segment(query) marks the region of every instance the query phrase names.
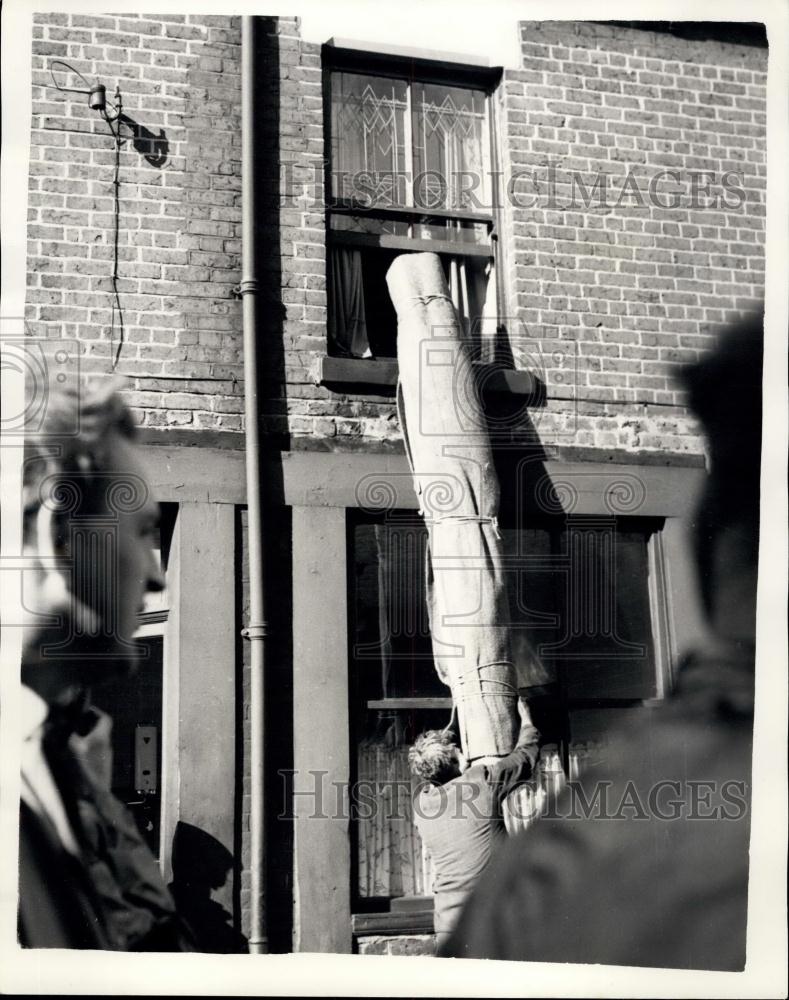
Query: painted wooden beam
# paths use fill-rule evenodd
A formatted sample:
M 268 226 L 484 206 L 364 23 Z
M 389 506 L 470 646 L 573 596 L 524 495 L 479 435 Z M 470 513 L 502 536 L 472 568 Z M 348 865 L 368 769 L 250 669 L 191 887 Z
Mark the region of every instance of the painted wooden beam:
M 383 504 L 408 509 L 418 508 L 412 477 L 404 454 L 339 451 L 290 451 L 271 456 L 264 462 L 264 502 L 268 505 L 362 507 L 377 510 Z M 528 457 L 516 458 L 513 474 L 523 477 L 524 490 L 530 478 L 535 486 L 544 470 L 556 484 L 565 484 L 566 489 L 557 489 L 558 499 L 576 497 L 574 512 L 588 514 L 611 513 L 605 501 L 627 505 L 631 492 L 638 508 L 628 512 L 639 516 L 684 517 L 692 511 L 698 489 L 706 474 L 703 467 L 684 464 L 641 464 L 616 460 L 617 454 L 611 453 L 608 461 L 547 459 L 541 464 Z M 145 445 L 142 450 L 153 494 L 161 501 L 200 501 L 224 504 L 244 504 L 246 497 L 243 452 L 220 449 Z M 665 463 L 682 456 L 661 456 Z
M 368 710 L 388 710 L 401 709 L 405 710 L 416 709 L 452 709 L 452 697 L 403 697 L 401 698 L 390 698 L 367 700 L 367 706 Z
M 295 828 L 294 897 L 294 952 L 351 952 L 350 859 L 350 823 L 347 813 L 347 790 L 350 773 L 349 742 L 347 599 L 345 511 L 339 508 L 297 507 L 293 508 L 293 607 L 294 803 Z
M 175 526 L 168 571 L 171 608 L 166 635 L 163 719 L 163 774 L 162 839 L 165 876 L 171 878 L 173 839 L 179 824 L 190 824 L 215 841 L 214 858 L 227 852 L 228 876 L 224 885 L 213 892 L 213 898 L 232 913 L 233 909 L 233 874 L 230 864 L 235 847 L 236 690 L 234 665 L 236 656 L 235 518 L 233 506 L 189 502 L 181 504 Z

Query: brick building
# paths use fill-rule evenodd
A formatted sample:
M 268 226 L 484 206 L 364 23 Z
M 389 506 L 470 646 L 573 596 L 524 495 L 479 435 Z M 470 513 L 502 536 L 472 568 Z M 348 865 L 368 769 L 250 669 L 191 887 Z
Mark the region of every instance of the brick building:
M 402 776 L 402 741 L 447 717 L 447 699 L 432 676 L 422 597 L 408 594 L 423 540 L 394 401 L 397 365 L 383 273 L 395 253 L 438 251 L 473 336 L 502 482 L 502 525 L 518 569 L 512 582 L 516 629 L 545 648 L 554 669 L 543 697 L 562 762 L 604 748 L 606 725 L 635 702 L 659 698 L 670 688 L 675 657 L 701 630 L 685 528 L 704 468 L 703 443 L 676 381 L 679 368 L 711 348 L 720 325 L 759 305 L 763 294 L 767 47 L 756 31 L 570 22 L 513 22 L 520 39 L 520 66 L 498 68 L 485 58 L 343 40 L 304 41 L 297 18 L 257 18 L 255 49 L 256 216 L 267 615 L 266 690 L 266 909 L 271 950 L 416 953 L 430 949 L 431 920 L 426 882 L 411 829 L 383 821 L 374 829 L 332 805 L 317 819 L 312 772 L 320 770 L 324 800 L 360 777 Z M 157 782 L 142 805 L 167 874 L 172 875 L 173 837 L 238 931 L 249 930 L 249 669 L 241 630 L 247 622 L 241 279 L 241 25 L 237 16 L 35 14 L 26 311 L 31 330 L 79 341 L 82 372 L 122 374 L 163 510 L 162 553 L 168 564 L 168 593 L 141 617 L 140 637 L 150 650 L 141 682 L 118 698 L 116 787 L 135 802 L 134 732 L 143 723 L 161 732 Z M 579 545 L 602 580 L 627 579 L 614 596 L 618 624 L 567 619 Z M 53 86 L 55 60 L 64 60 L 123 101 L 119 151 L 108 128 L 82 97 Z M 212 837 L 218 877 L 190 832 Z M 616 562 L 605 566 L 598 538 L 616 537 Z M 632 652 L 617 661 L 606 641 Z M 578 654 L 578 635 L 593 653 Z

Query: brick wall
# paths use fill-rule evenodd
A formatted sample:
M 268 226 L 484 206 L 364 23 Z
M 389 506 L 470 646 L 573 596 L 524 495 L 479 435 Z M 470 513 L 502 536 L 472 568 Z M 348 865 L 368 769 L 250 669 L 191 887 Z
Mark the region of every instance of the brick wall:
M 720 326 L 761 302 L 764 271 L 765 113 L 766 51 L 747 47 L 680 39 L 649 32 L 595 24 L 522 23 L 523 70 L 506 71 L 495 98 L 500 125 L 503 180 L 500 198 L 506 296 L 501 308 L 517 365 L 537 369 L 547 382 L 547 405 L 533 411 L 521 434 L 535 434 L 546 445 L 616 448 L 632 451 L 699 452 L 704 448 L 676 381 L 679 368 L 713 346 Z M 325 252 L 320 209 L 323 197 L 319 165 L 322 132 L 317 47 L 299 43 L 294 29 L 280 41 L 280 158 L 291 166 L 292 186 L 280 185 L 287 202 L 279 241 L 285 302 L 282 344 L 287 399 L 273 397 L 265 404 L 268 429 L 311 440 L 328 439 L 331 447 L 400 442 L 394 406 L 373 396 L 333 394 L 313 383 L 316 364 L 325 349 Z M 608 176 L 609 207 L 582 199 L 602 173 Z M 679 179 L 657 178 L 656 195 L 664 204 L 650 202 L 649 183 L 657 172 L 675 170 Z M 714 175 L 707 186 L 720 205 L 710 208 L 704 182 L 691 179 L 704 170 Z M 289 112 L 294 102 L 303 133 L 291 141 Z M 571 208 L 570 171 L 579 177 L 576 208 Z M 519 207 L 535 193 L 539 196 L 532 207 Z M 548 176 L 555 177 L 551 204 Z
M 547 381 L 547 404 L 531 413 L 537 434 L 546 444 L 668 451 L 700 451 L 702 446 L 674 380 L 679 366 L 711 347 L 717 327 L 760 300 L 763 280 L 766 52 L 760 49 L 682 39 L 624 28 L 582 23 L 525 22 L 520 26 L 524 68 L 506 71 L 496 95 L 502 158 L 501 218 L 506 297 L 502 310 L 517 365 L 537 368 Z M 84 369 L 105 372 L 110 366 L 113 144 L 106 127 L 81 96 L 59 94 L 50 87 L 49 62 L 61 56 L 109 87 L 120 84 L 126 113 L 148 132 L 148 144 L 126 140 L 120 155 L 120 296 L 127 338 L 118 370 L 129 375 L 129 397 L 148 427 L 242 430 L 241 309 L 233 291 L 240 278 L 240 27 L 238 17 L 36 15 L 33 47 L 33 122 L 30 192 L 28 320 L 56 322 L 85 345 Z M 320 47 L 300 40 L 298 18 L 261 18 L 257 59 L 260 104 L 258 206 L 264 428 L 277 436 L 337 447 L 400 442 L 394 405 L 377 397 L 337 394 L 315 384 L 315 368 L 326 342 L 326 299 Z M 722 199 L 721 174 L 730 172 L 729 206 L 693 207 L 687 203 L 692 172 L 712 171 L 711 192 Z M 675 191 L 684 200 L 676 209 L 649 203 L 649 181 L 660 170 L 679 171 L 679 185 L 664 177 L 657 193 L 666 203 Z M 161 151 L 150 135 L 168 142 L 164 163 L 144 154 Z M 600 176 L 607 178 L 609 208 L 599 202 Z
M 595 24 L 522 23 L 523 70 L 506 72 L 495 97 L 500 124 L 503 183 L 500 197 L 506 297 L 501 309 L 517 365 L 537 369 L 547 384 L 547 404 L 531 412 L 532 431 L 545 445 L 589 446 L 637 451 L 700 452 L 704 447 L 676 381 L 679 368 L 712 347 L 720 326 L 760 303 L 764 273 L 765 109 L 766 51 L 715 42 L 695 42 L 647 32 Z M 279 45 L 286 57 L 280 70 L 281 160 L 294 164 L 293 186 L 280 188 L 292 201 L 281 229 L 282 284 L 285 288 L 284 365 L 287 399 L 273 397 L 266 405 L 269 429 L 309 439 L 329 439 L 332 447 L 400 441 L 394 406 L 373 396 L 333 394 L 314 384 L 314 369 L 325 348 L 325 252 L 320 209 L 323 195 L 318 166 L 322 133 L 317 50 L 288 35 Z M 608 176 L 609 207 L 582 199 L 602 173 Z M 293 100 L 304 130 L 299 142 L 289 140 L 290 110 Z M 678 172 L 678 180 L 659 178 L 655 191 L 662 204 L 650 202 L 649 181 L 663 169 Z M 708 187 L 720 205 L 710 208 L 704 182 L 691 179 L 701 171 L 713 172 Z M 299 52 L 295 88 L 286 71 Z M 580 178 L 573 209 L 570 171 Z M 554 171 L 554 198 L 549 198 L 548 171 Z M 305 210 L 292 209 L 293 195 Z M 536 204 L 521 207 L 536 192 Z
M 435 935 L 429 934 L 420 934 L 418 935 L 377 935 L 363 936 L 357 939 L 356 951 L 362 955 L 412 955 L 431 956 L 435 955 Z
M 678 369 L 712 347 L 719 326 L 760 303 L 763 292 L 765 199 L 766 50 L 720 43 L 691 41 L 651 32 L 586 23 L 524 22 L 521 27 L 522 70 L 505 72 L 498 96 L 505 180 L 509 185 L 502 212 L 509 322 L 545 365 L 548 405 L 538 416 L 538 432 L 548 442 L 647 450 L 684 451 L 702 447 L 676 381 Z M 539 353 L 540 340 L 567 340 L 574 356 L 570 375 L 553 364 L 551 347 Z M 709 170 L 709 196 L 699 190 L 693 206 L 692 173 Z M 653 191 L 666 208 L 650 199 L 649 184 L 660 171 L 676 171 L 679 179 L 659 178 Z M 740 195 L 723 191 L 722 174 L 735 173 Z M 583 197 L 605 178 L 607 196 Z M 716 197 L 718 207 L 701 207 Z
M 240 307 L 232 292 L 239 280 L 240 220 L 239 19 L 226 17 L 74 14 L 35 15 L 33 31 L 33 109 L 29 194 L 27 318 L 33 329 L 50 321 L 83 344 L 82 369 L 90 374 L 108 372 L 119 333 L 118 316 L 112 341 L 112 310 L 114 141 L 105 122 L 87 106 L 86 96 L 60 93 L 52 87 L 51 60 L 64 58 L 92 82 L 98 77 L 111 100 L 117 83 L 129 121 L 120 126 L 125 141 L 120 154 L 119 294 L 126 336 L 117 371 L 128 376 L 128 395 L 144 426 L 241 430 Z

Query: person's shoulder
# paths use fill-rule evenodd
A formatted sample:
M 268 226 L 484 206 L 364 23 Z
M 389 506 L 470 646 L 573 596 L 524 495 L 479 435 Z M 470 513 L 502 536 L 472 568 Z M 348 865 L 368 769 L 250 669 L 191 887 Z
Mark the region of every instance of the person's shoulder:
M 417 807 L 416 817 L 423 815 L 425 811 L 429 809 L 432 803 L 437 803 L 446 797 L 446 786 L 438 785 L 431 782 L 425 782 L 413 789 L 412 799 Z
M 487 766 L 482 763 L 477 765 L 473 765 L 468 768 L 457 778 L 452 780 L 455 782 L 470 784 L 487 784 L 489 779 L 489 772 Z

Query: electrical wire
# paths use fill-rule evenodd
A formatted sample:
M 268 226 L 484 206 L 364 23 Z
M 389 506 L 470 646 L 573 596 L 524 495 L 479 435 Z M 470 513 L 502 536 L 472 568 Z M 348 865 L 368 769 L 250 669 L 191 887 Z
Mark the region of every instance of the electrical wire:
M 113 372 L 116 370 L 125 341 L 125 325 L 118 286 L 120 201 L 119 193 L 120 183 L 120 153 L 124 140 L 120 133 L 120 121 L 122 114 L 122 103 L 119 86 L 116 85 L 115 102 L 112 106 L 112 115 L 108 114 L 106 108 L 105 88 L 98 83 L 93 87 L 79 70 L 62 60 L 53 60 L 49 66 L 54 87 L 60 92 L 86 94 L 92 107 L 97 110 L 107 125 L 114 140 L 115 152 L 113 187 L 114 213 L 112 291 L 111 323 L 109 335 L 111 350 L 115 342 L 116 312 L 118 318 L 119 336 L 111 367 Z M 86 90 L 61 86 L 55 75 L 55 67 L 61 67 L 77 76 L 86 86 Z M 93 103 L 92 99 L 94 95 L 98 95 L 98 103 Z
M 55 59 L 50 64 L 50 69 L 53 85 L 58 91 L 62 92 L 83 94 L 89 96 L 92 92 L 92 88 L 89 82 L 80 71 L 63 60 Z M 81 79 L 86 85 L 88 89 L 84 90 L 66 87 L 59 85 L 55 76 L 55 66 L 61 66 Z
M 121 148 L 125 140 L 121 137 L 119 120 L 122 113 L 122 103 L 119 89 L 116 86 L 114 112 L 112 118 L 104 111 L 100 112 L 113 137 L 115 145 L 115 155 L 113 185 L 114 211 L 113 258 L 113 270 L 111 278 L 113 293 L 110 333 L 111 348 L 115 341 L 115 325 L 117 312 L 119 331 L 118 343 L 112 362 L 112 371 L 116 371 L 125 342 L 125 325 L 118 286 L 119 274 L 119 235 L 120 201 L 119 193 L 120 183 L 120 156 Z M 113 128 L 113 122 L 118 122 L 117 126 Z
M 114 352 L 111 367 L 113 372 L 116 370 L 125 341 L 125 325 L 118 286 L 120 202 L 119 192 L 120 184 L 120 156 L 121 148 L 125 140 L 121 137 L 120 128 L 122 113 L 122 103 L 119 85 L 115 91 L 115 103 L 111 105 L 113 114 L 107 114 L 105 87 L 97 82 L 93 87 L 81 72 L 63 60 L 56 59 L 51 62 L 50 69 L 53 85 L 59 92 L 84 94 L 89 97 L 89 105 L 93 110 L 97 110 L 107 125 L 113 137 L 115 148 L 113 187 L 114 215 L 113 250 L 111 325 L 109 335 L 111 351 L 115 343 L 116 313 L 118 320 L 119 335 L 117 348 Z M 78 77 L 87 86 L 85 90 L 60 86 L 55 74 L 55 67 L 62 68 Z

